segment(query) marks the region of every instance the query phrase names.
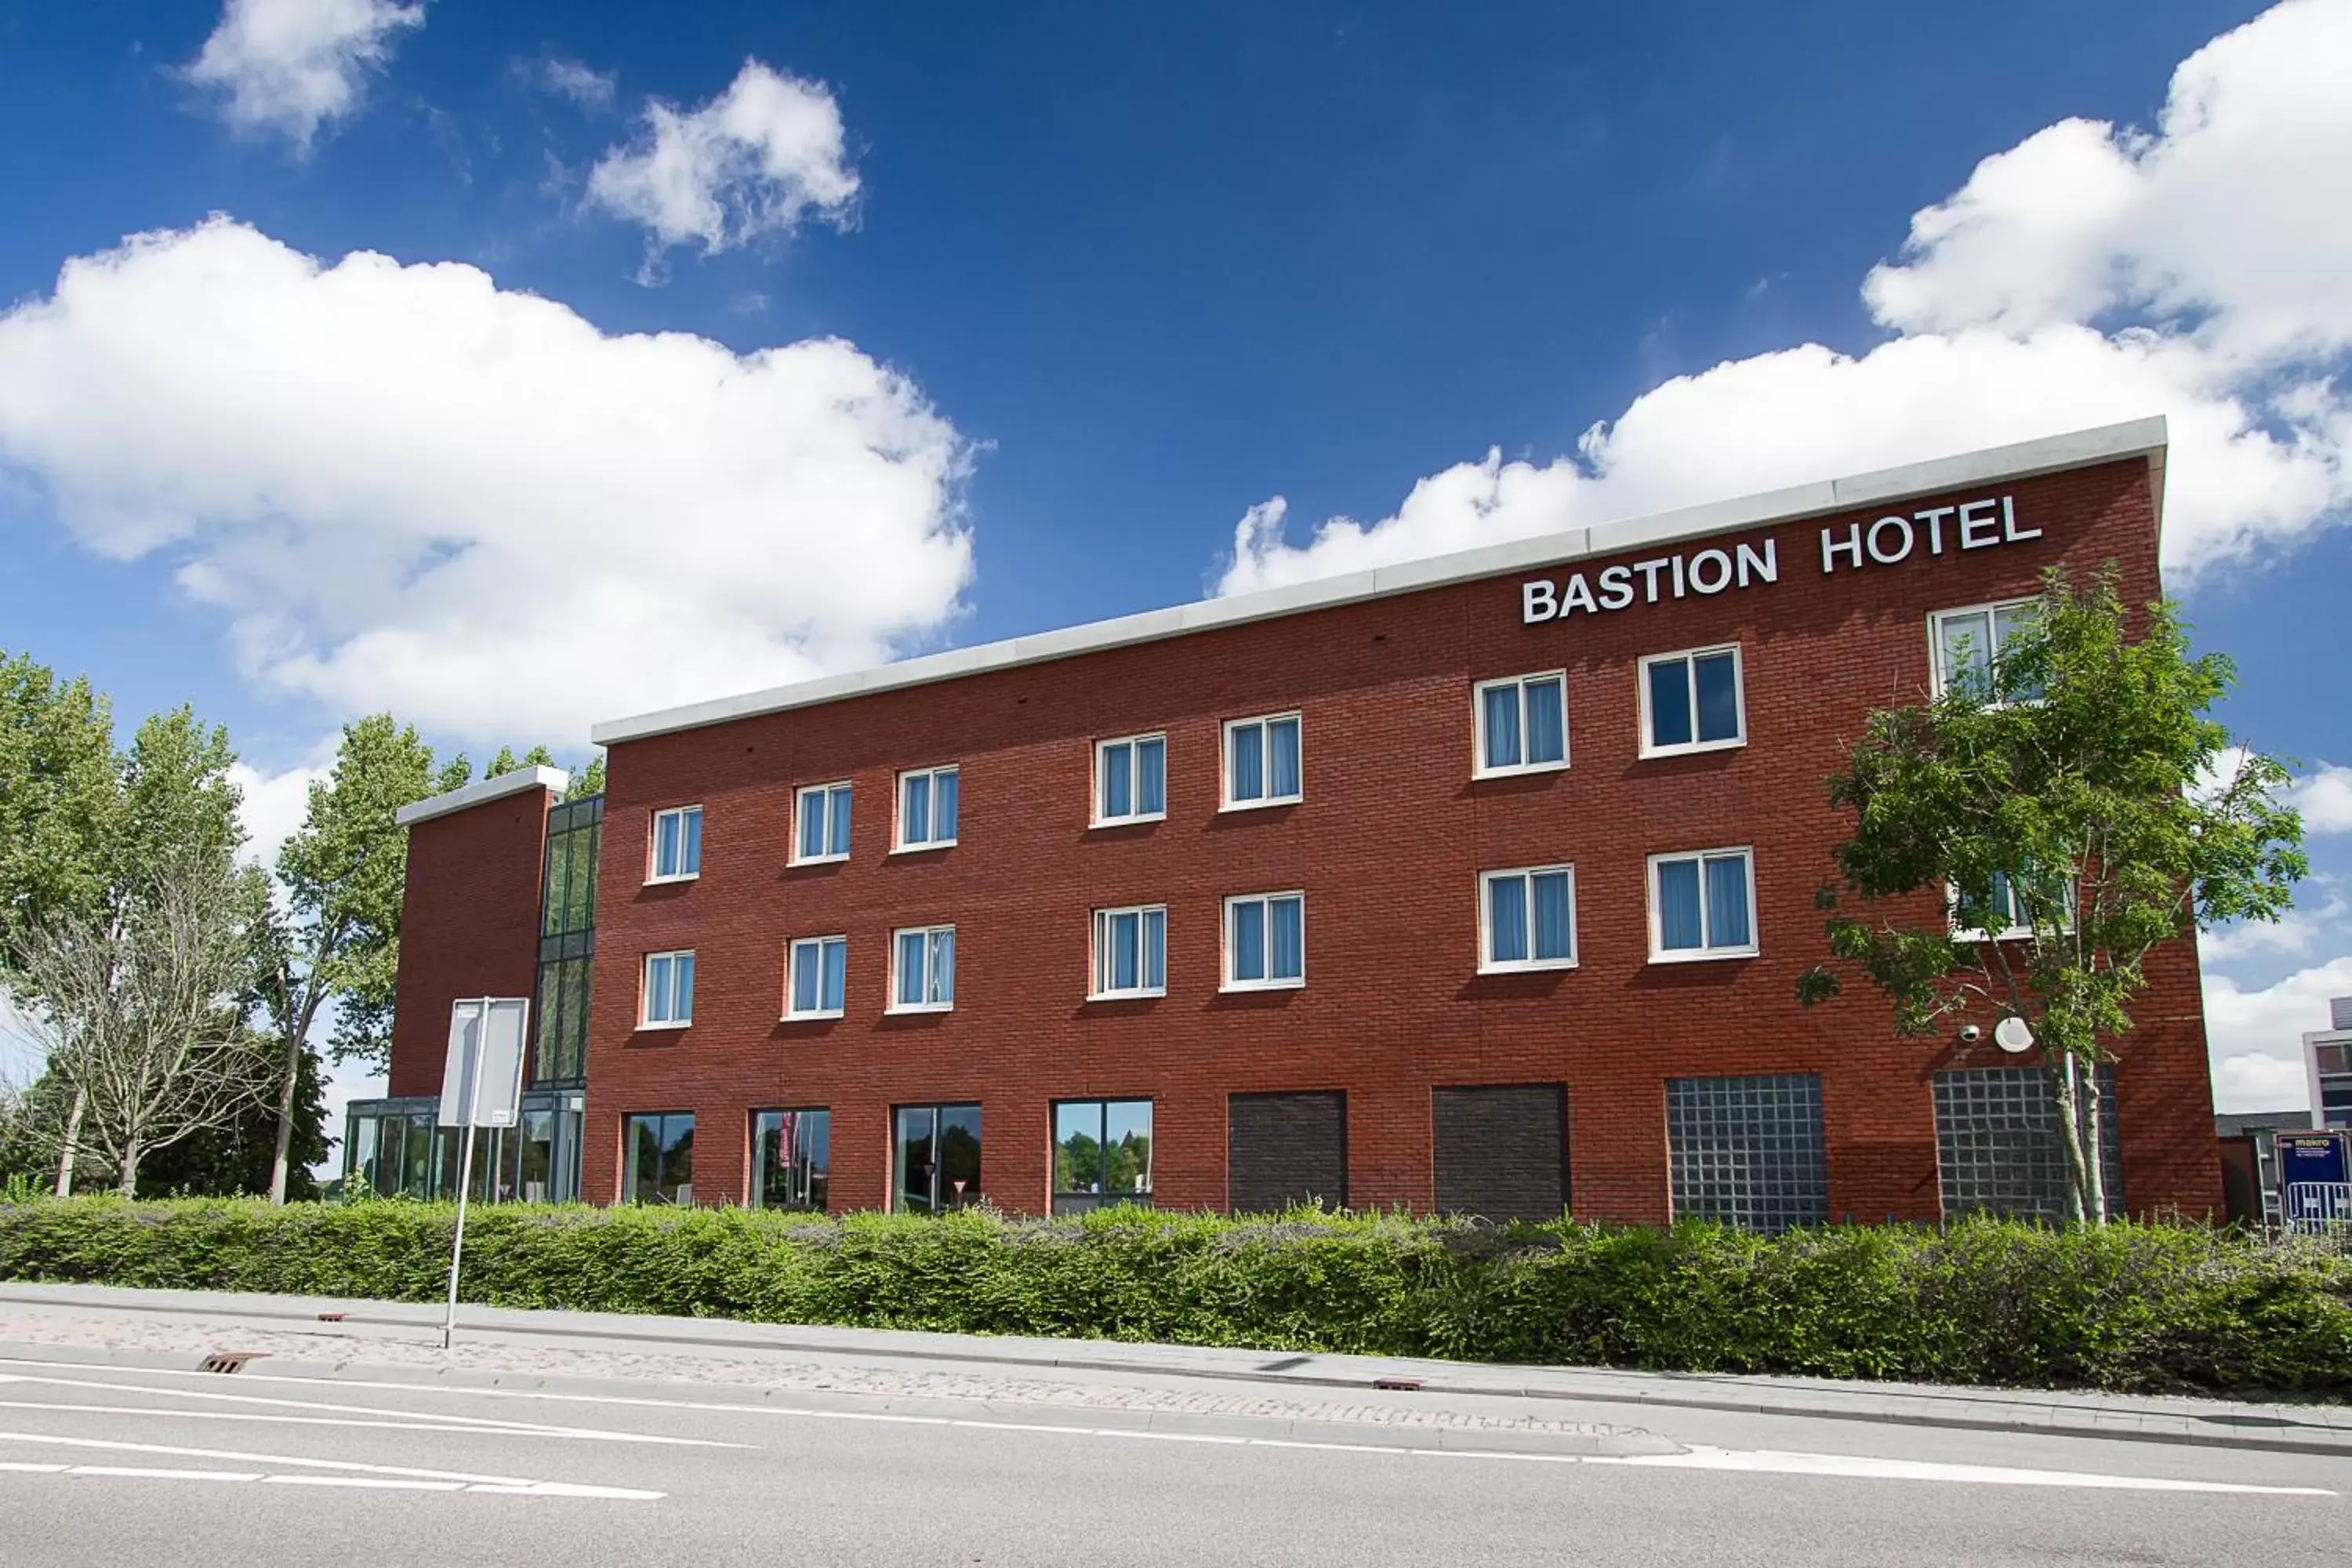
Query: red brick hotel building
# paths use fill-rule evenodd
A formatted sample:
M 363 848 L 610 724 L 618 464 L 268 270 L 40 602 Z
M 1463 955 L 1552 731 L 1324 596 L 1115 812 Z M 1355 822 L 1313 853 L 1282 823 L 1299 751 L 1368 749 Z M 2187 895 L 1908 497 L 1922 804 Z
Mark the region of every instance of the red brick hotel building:
M 566 803 L 550 769 L 488 780 L 407 808 L 412 852 L 389 1100 L 355 1105 L 347 1146 L 352 1176 L 386 1191 L 448 1190 L 450 1163 L 430 1117 L 453 998 L 530 995 L 536 1041 L 523 1123 L 483 1161 L 485 1195 L 928 1210 L 981 1199 L 1030 1213 L 1137 1200 L 1181 1208 L 1260 1210 L 1292 1201 L 1652 1222 L 1692 1213 L 1757 1226 L 2056 1207 L 2063 1179 L 2042 1070 L 1959 1036 L 1906 1041 L 1866 985 L 1811 1012 L 1794 1001 L 1795 978 L 1825 953 L 1815 895 L 1844 826 L 1822 789 L 1874 709 L 1916 700 L 1997 643 L 2044 567 L 2118 562 L 2134 600 L 2156 597 L 2165 431 L 2149 420 L 927 658 L 601 725 L 608 793 Z M 2196 958 L 2186 943 L 2159 958 L 2110 1102 L 2124 1204 L 2205 1214 L 2221 1203 Z

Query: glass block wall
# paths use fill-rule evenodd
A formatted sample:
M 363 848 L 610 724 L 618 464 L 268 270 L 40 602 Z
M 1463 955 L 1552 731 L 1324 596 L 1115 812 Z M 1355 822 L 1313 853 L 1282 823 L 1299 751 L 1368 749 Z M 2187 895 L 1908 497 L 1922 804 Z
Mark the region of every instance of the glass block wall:
M 1767 1232 L 1826 1222 L 1828 1210 L 1820 1079 L 1812 1074 L 1670 1079 L 1665 1082 L 1673 1209 L 1675 1219 L 1701 1218 Z

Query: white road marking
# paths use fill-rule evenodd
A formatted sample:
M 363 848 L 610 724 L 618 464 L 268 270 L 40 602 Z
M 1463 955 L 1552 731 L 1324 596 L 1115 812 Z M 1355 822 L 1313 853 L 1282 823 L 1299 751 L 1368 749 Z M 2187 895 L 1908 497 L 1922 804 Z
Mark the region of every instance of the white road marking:
M 284 1456 L 39 1434 L 0 1431 L 0 1441 L 232 1461 L 357 1474 L 461 1483 L 467 1490 L 485 1490 L 509 1494 L 579 1496 L 645 1500 L 657 1500 L 666 1494 L 632 1489 L 586 1486 L 577 1483 L 542 1481 L 523 1478 L 371 1464 L 356 1461 Z M 258 1474 L 243 1479 L 258 1479 Z
M 18 1461 L 0 1461 L 0 1472 L 47 1474 L 61 1473 L 68 1468 L 65 1465 Z
M 272 1474 L 260 1479 L 268 1484 L 369 1489 L 451 1491 L 468 1489 L 464 1483 L 454 1481 L 349 1476 L 326 1476 L 290 1474 Z
M 166 1397 L 344 1415 L 397 1417 L 411 1422 L 438 1422 L 453 1429 L 462 1426 L 501 1435 L 548 1436 L 604 1441 L 636 1442 L 665 1446 L 744 1447 L 715 1440 L 568 1426 L 452 1413 L 384 1408 L 314 1400 L 281 1399 L 236 1394 L 208 1388 L 176 1388 L 97 1379 L 78 1379 L 26 1375 L 6 1377 L 5 1381 L 69 1388 L 144 1394 Z M 10 1407 L 14 1402 L 0 1402 L 0 1407 Z
M 516 1426 L 476 1424 L 460 1417 L 446 1420 L 424 1416 L 410 1420 L 371 1420 L 340 1416 L 308 1416 L 245 1411 L 194 1410 L 152 1406 L 86 1405 L 58 1402 L 0 1400 L 0 1408 L 106 1415 L 121 1415 L 173 1420 L 226 1421 L 483 1436 L 568 1438 L 623 1442 L 635 1441 L 712 1447 L 750 1448 L 750 1445 L 556 1427 Z M 299 1400 L 274 1403 L 299 1405 Z
M 185 1479 L 234 1482 L 251 1482 L 262 1479 L 258 1473 L 184 1468 L 98 1466 L 74 1466 L 66 1471 L 68 1475 L 135 1479 Z
M 819 1420 L 838 1420 L 1090 1437 L 1129 1437 L 1231 1446 L 1496 1461 L 1984 1484 L 2252 1495 L 2336 1497 L 2330 1489 L 2183 1480 L 2139 1476 L 2021 1468 L 1809 1453 L 1732 1450 L 1698 1446 L 1671 1455 L 1605 1456 L 1495 1449 L 1459 1449 L 1177 1433 L 1133 1428 L 1024 1423 L 742 1403 L 470 1387 L 241 1373 L 253 1381 L 391 1392 L 551 1402 Z M 107 1364 L 10 1361 L 0 1363 L 102 1372 L 125 1370 Z M 558 1485 L 488 1479 L 469 1490 Z M 345 1464 L 347 1468 L 427 1477 L 453 1474 Z M 212 1376 L 216 1374 L 142 1368 L 142 1375 Z M 261 1402 L 313 1408 L 337 1408 L 298 1400 Z M 576 1431 L 513 1422 L 516 1430 Z

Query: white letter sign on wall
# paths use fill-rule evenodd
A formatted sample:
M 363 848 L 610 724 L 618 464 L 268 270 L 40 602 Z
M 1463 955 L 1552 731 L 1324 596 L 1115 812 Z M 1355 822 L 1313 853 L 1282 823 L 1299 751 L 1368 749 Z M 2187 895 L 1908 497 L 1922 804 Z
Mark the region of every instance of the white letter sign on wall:
M 1573 572 L 1559 579 L 1532 578 L 1522 583 L 1522 623 L 1529 625 L 1695 595 L 1706 596 L 1779 582 L 1777 541 L 1768 537 L 1759 542 L 1739 542 L 1727 550 L 1719 546 L 1602 568 L 1589 582 L 1585 572 Z M 1820 532 L 1822 574 L 1826 575 L 2041 538 L 2042 530 L 2019 527 L 2011 497 L 2006 495 L 1825 527 Z

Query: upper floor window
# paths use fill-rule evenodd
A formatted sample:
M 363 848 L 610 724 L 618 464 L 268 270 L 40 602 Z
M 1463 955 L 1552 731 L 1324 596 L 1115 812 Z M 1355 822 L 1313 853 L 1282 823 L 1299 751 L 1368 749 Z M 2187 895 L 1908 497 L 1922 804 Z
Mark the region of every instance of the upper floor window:
M 702 806 L 695 805 L 658 811 L 654 815 L 649 881 L 688 879 L 698 876 L 702 827 Z
M 845 996 L 845 936 L 798 939 L 790 943 L 785 1017 L 794 1019 L 840 1017 L 844 1015 Z
M 1165 991 L 1166 909 L 1156 905 L 1094 911 L 1094 960 L 1091 994 L 1097 998 L 1162 995 Z
M 1162 733 L 1099 742 L 1097 747 L 1095 819 L 1097 825 L 1158 820 L 1165 816 L 1166 737 Z
M 1566 767 L 1568 756 L 1564 671 L 1551 672 L 1486 682 L 1477 686 L 1475 717 L 1478 774 L 1500 774 Z
M 1752 852 L 1745 847 L 1651 857 L 1651 961 L 1663 962 L 1754 955 L 1758 951 L 1754 918 Z
M 648 954 L 645 960 L 642 990 L 641 1024 L 648 1027 L 680 1027 L 691 1023 L 696 954 L 689 950 Z
M 1225 902 L 1225 969 L 1223 989 L 1231 990 L 1289 987 L 1304 984 L 1303 894 L 1292 892 L 1229 898 Z
M 1293 713 L 1227 721 L 1224 727 L 1224 807 L 1232 808 L 1295 803 L 1301 799 L 1300 714 Z
M 1564 865 L 1481 873 L 1481 971 L 1498 972 L 1569 967 L 1574 965 L 1574 868 Z
M 957 837 L 959 770 L 954 764 L 900 773 L 898 781 L 898 849 L 941 848 L 955 844 Z
M 1997 682 L 2003 648 L 2035 620 L 2040 602 L 2026 599 L 1935 612 L 1930 617 L 1935 690 L 1939 695 L 1964 690 L 1988 700 L 1998 698 Z
M 2055 885 L 2058 879 L 2036 880 L 1997 872 L 1992 877 L 1986 901 L 1987 920 L 1980 925 L 1963 925 L 1957 890 L 1951 896 L 1955 937 L 1962 941 L 2011 940 L 2032 937 L 2036 928 L 2036 916 L 2053 921 L 2060 929 L 2071 929 L 2074 907 L 2072 888 Z
M 793 860 L 799 864 L 847 858 L 850 847 L 850 815 L 852 786 L 846 782 L 801 788 L 796 796 L 796 830 Z
M 949 1011 L 953 1005 L 955 931 L 952 926 L 903 929 L 894 933 L 893 1012 Z
M 1641 660 L 1642 755 L 1657 756 L 1739 746 L 1745 743 L 1744 706 L 1739 647 L 1735 645 L 1646 657 Z

